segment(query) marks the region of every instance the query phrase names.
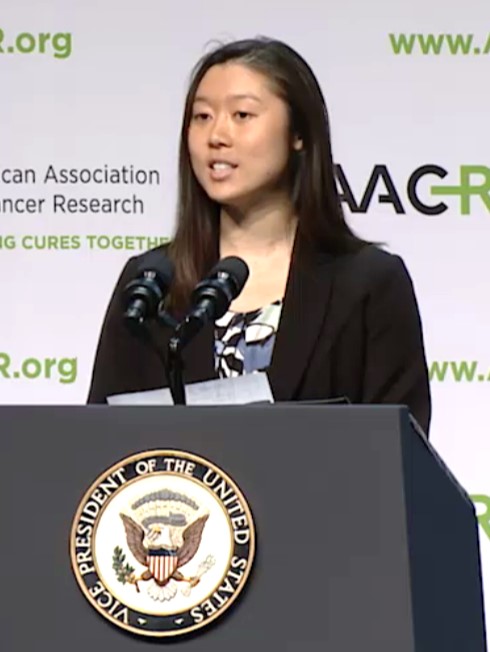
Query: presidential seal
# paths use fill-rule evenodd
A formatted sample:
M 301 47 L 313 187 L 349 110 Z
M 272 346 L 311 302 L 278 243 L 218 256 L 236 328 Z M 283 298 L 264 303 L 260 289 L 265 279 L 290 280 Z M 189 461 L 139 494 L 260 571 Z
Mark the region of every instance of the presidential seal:
M 79 585 L 88 601 L 105 617 L 118 626 L 137 634 L 161 637 L 179 635 L 201 628 L 217 618 L 235 601 L 248 579 L 255 551 L 255 534 L 251 512 L 243 495 L 237 486 L 222 470 L 204 459 L 185 452 L 170 450 L 158 450 L 140 453 L 123 460 L 106 471 L 88 489 L 77 510 L 71 530 L 70 547 L 72 566 Z

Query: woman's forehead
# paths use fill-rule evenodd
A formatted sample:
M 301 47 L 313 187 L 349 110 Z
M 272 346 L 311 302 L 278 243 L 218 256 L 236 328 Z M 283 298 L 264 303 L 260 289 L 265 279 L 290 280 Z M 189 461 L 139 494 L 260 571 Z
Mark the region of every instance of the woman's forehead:
M 263 73 L 253 69 L 247 65 L 237 62 L 231 62 L 224 64 L 218 64 L 212 67 L 207 71 L 197 87 L 194 101 L 209 101 L 213 99 L 248 99 L 258 102 L 267 100 L 270 96 L 274 95 L 270 79 Z

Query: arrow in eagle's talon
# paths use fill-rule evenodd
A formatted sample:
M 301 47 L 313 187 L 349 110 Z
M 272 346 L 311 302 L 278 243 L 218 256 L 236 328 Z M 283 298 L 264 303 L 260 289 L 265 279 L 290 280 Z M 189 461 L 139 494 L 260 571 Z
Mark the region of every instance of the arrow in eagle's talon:
M 178 571 L 173 574 L 173 579 L 177 581 L 186 582 L 192 587 L 196 586 L 199 582 L 201 577 L 197 576 L 196 576 L 188 578 L 183 575 L 179 572 Z
M 140 593 L 140 589 L 138 583 L 138 581 L 142 579 L 140 576 L 140 578 L 136 578 L 133 574 L 128 580 L 130 584 L 134 584 L 136 589 L 138 593 Z

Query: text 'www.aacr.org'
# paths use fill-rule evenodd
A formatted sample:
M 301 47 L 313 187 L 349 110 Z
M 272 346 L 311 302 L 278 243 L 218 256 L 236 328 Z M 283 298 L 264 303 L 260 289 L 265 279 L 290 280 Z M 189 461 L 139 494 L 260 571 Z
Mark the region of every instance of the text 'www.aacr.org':
M 0 55 L 48 55 L 58 59 L 66 59 L 71 56 L 73 43 L 72 34 L 68 32 L 60 32 L 56 33 L 42 32 L 37 33 L 25 32 L 19 32 L 15 34 L 10 34 L 5 30 L 0 27 Z
M 9 354 L 5 352 L 0 352 L 0 382 L 7 380 L 42 380 L 53 381 L 65 384 L 70 384 L 75 382 L 77 378 L 78 368 L 78 361 L 76 357 L 61 357 L 63 358 L 49 357 L 42 358 L 34 357 L 27 357 L 21 360 L 16 360 Z
M 409 56 L 411 55 L 440 56 L 446 55 L 455 56 L 473 56 L 490 55 L 490 31 L 487 35 L 479 36 L 475 34 L 419 33 L 388 33 L 389 43 L 393 54 Z
M 475 360 L 446 360 L 442 361 L 433 361 L 429 366 L 429 377 L 432 382 L 454 382 L 479 383 L 490 382 L 490 364 L 486 365 L 479 361 Z

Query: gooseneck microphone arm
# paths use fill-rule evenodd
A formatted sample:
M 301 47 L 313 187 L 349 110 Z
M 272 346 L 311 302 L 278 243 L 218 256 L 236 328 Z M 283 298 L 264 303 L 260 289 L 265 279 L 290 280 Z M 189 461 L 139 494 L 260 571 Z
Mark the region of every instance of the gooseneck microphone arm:
M 177 351 L 182 351 L 199 332 L 208 321 L 214 321 L 225 313 L 232 299 L 228 302 L 224 312 L 217 312 L 212 299 L 206 297 L 201 299 L 194 309 L 182 321 L 176 325 L 172 339 L 176 342 L 172 345 Z
M 183 370 L 182 351 L 208 322 L 213 322 L 224 315 L 232 302 L 241 292 L 249 276 L 249 269 L 245 262 L 237 257 L 227 257 L 218 262 L 207 278 L 199 283 L 192 293 L 191 302 L 192 308 L 183 320 L 174 327 L 174 332 L 168 343 L 168 360 L 169 384 L 174 404 L 179 405 L 186 405 L 185 387 L 183 381 Z

